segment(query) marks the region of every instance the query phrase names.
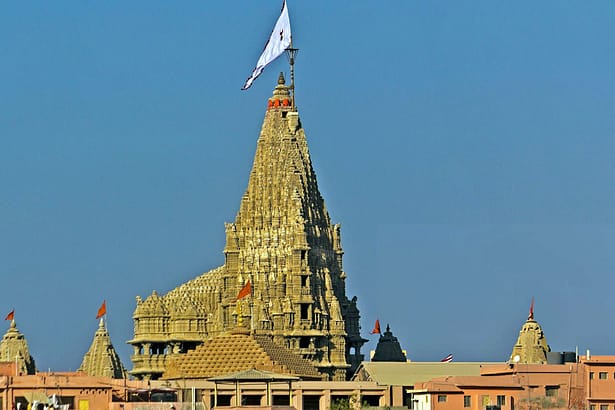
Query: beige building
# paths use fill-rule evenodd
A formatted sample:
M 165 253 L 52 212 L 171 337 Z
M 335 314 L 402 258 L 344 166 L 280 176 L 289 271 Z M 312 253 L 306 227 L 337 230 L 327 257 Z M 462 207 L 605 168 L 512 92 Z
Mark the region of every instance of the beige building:
M 248 324 L 254 334 L 269 337 L 274 343 L 289 349 L 312 363 L 321 372 L 333 380 L 345 380 L 357 368 L 363 357 L 360 350 L 365 340 L 360 336 L 359 315 L 356 299 L 346 296 L 346 274 L 343 269 L 340 225 L 332 224 L 323 199 L 319 191 L 302 124 L 282 74 L 268 103 L 247 188 L 241 199 L 235 222 L 226 224 L 225 264 L 181 285 L 164 295 L 154 292 L 144 300 L 138 297 L 134 315 L 134 338 L 128 342 L 134 347 L 131 375 L 140 379 L 157 379 L 163 374 L 171 360 L 194 349 L 205 341 L 233 329 L 241 322 Z M 252 285 L 249 296 L 237 300 L 238 294 L 248 282 Z

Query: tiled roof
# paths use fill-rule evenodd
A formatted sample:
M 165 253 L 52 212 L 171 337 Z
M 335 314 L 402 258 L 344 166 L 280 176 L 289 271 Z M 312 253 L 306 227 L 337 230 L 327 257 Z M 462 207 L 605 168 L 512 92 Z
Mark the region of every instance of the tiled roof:
M 208 379 L 211 381 L 289 381 L 299 379 L 295 376 L 283 375 L 277 373 L 260 370 L 252 369 L 242 371 L 233 373 L 226 375 L 218 376 Z
M 267 336 L 254 336 L 244 333 L 236 332 L 232 334 L 225 334 L 205 342 L 194 350 L 172 360 L 162 378 L 168 379 L 191 378 L 208 378 L 251 369 L 255 369 L 296 376 L 308 379 L 322 379 L 321 375 L 310 362 L 293 353 L 289 349 L 276 345 Z

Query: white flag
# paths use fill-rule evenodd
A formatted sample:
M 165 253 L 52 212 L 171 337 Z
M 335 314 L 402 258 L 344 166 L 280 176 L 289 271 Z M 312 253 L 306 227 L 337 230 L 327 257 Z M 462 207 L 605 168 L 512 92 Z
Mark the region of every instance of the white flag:
M 270 37 L 252 73 L 242 88 L 242 90 L 246 90 L 251 86 L 253 82 L 261 73 L 266 65 L 267 65 L 281 55 L 291 44 L 291 32 L 290 23 L 286 0 L 284 0 L 280 17 L 278 19 Z

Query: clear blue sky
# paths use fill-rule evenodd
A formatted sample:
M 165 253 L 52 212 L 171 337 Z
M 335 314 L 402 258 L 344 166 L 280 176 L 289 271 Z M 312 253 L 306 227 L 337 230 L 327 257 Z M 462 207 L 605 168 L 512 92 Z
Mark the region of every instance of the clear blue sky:
M 615 354 L 615 251 L 615 1 L 365 1 L 288 1 L 295 45 L 301 49 L 297 62 L 297 99 L 319 183 L 333 222 L 341 222 L 349 296 L 358 295 L 364 337 L 372 339 L 365 352 L 374 347 L 375 337 L 368 335 L 376 319 L 391 327 L 412 360 L 438 360 L 452 352 L 457 360 L 506 361 L 534 296 L 536 315 L 553 350 L 591 349 L 596 354 Z M 128 368 L 135 296 L 167 291 L 223 262 L 224 222 L 233 220 L 247 182 L 266 103 L 280 71 L 288 69 L 284 57 L 269 66 L 248 92 L 239 91 L 255 63 L 279 13 L 281 1 L 68 1 L 0 2 L 0 315 L 15 309 L 18 327 L 26 336 L 39 369 L 77 369 L 97 327 L 96 312 L 103 299 L 108 301 L 108 330 Z

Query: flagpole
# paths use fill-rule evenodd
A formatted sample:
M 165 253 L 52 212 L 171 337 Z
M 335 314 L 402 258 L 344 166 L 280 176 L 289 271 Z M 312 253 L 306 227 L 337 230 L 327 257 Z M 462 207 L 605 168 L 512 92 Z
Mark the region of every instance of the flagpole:
M 254 326 L 254 315 L 253 310 L 254 290 L 255 290 L 253 277 L 251 273 L 250 275 L 251 290 L 250 297 L 250 305 L 249 303 L 250 309 L 250 333 L 253 334 L 255 333 Z
M 295 58 L 299 50 L 299 49 L 293 47 L 292 40 L 291 36 L 290 44 L 288 48 L 286 48 L 287 55 L 289 60 L 290 68 L 290 77 L 291 81 L 290 85 L 291 95 L 291 107 L 296 111 L 295 98 L 295 85 L 294 78 L 295 80 L 294 70 Z

